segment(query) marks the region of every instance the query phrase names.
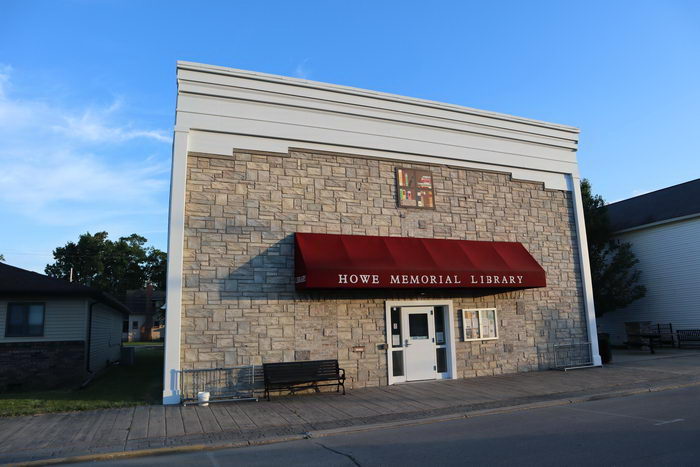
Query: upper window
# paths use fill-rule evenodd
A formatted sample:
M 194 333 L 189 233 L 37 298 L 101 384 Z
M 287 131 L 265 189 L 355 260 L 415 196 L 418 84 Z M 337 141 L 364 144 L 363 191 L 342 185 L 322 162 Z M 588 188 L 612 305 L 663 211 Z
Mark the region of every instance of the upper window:
M 464 341 L 489 340 L 498 339 L 497 318 L 496 308 L 490 309 L 462 309 Z
M 45 305 L 42 303 L 8 303 L 5 332 L 5 337 L 28 337 L 43 336 L 44 332 L 44 323 Z
M 408 207 L 434 209 L 434 193 L 431 173 L 427 170 L 423 169 L 413 169 L 399 168 L 396 170 L 397 192 L 399 207 Z

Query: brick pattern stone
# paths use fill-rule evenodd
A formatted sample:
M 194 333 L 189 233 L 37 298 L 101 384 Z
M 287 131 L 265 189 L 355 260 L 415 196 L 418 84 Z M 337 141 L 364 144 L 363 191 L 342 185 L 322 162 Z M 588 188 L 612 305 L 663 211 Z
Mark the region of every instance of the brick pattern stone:
M 397 208 L 394 168 L 427 166 L 343 155 L 290 150 L 289 155 L 236 153 L 228 159 L 193 153 L 188 156 L 186 203 L 182 329 L 182 368 L 190 369 L 304 359 L 337 358 L 346 370 L 352 387 L 387 384 L 386 350 L 377 350 L 377 345 L 385 342 L 385 300 L 452 299 L 455 308 L 496 307 L 498 311 L 500 339 L 481 342 L 456 341 L 458 377 L 529 371 L 538 368 L 538 350 L 555 343 L 586 341 L 586 332 L 571 193 L 543 188 L 543 184 L 514 180 L 507 174 L 443 166 L 430 166 L 435 190 L 435 210 Z M 547 272 L 547 288 L 496 293 L 482 290 L 423 291 L 413 290 L 345 290 L 296 292 L 294 286 L 293 232 L 306 232 L 522 242 Z M 455 311 L 456 336 L 460 336 L 460 314 Z M 358 344 L 365 347 L 363 352 L 352 351 Z
M 30 342 L 0 343 L 0 390 L 11 390 L 16 388 L 27 389 L 25 388 L 48 389 L 62 387 L 76 387 L 83 383 L 86 376 L 85 361 L 85 341 L 53 341 L 51 342 Z

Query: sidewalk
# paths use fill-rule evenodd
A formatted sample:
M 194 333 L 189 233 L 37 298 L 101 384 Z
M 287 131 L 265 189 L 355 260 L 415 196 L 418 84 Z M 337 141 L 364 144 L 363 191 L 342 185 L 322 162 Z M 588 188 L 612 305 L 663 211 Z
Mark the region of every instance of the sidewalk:
M 131 451 L 168 447 L 234 445 L 298 438 L 312 432 L 367 427 L 372 424 L 404 422 L 437 417 L 462 416 L 487 409 L 511 408 L 536 403 L 547 404 L 626 394 L 645 390 L 662 389 L 700 383 L 700 351 L 660 350 L 655 356 L 639 351 L 618 353 L 616 363 L 603 367 L 566 372 L 548 371 L 489 377 L 404 384 L 395 386 L 352 390 L 345 396 L 333 393 L 278 397 L 269 402 L 214 403 L 207 407 L 153 406 L 0 419 L 0 464 L 92 454 Z

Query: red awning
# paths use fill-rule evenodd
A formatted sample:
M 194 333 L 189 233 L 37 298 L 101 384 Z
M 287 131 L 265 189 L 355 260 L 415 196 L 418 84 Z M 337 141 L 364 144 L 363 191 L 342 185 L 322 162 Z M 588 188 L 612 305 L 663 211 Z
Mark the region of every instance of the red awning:
M 545 271 L 519 242 L 495 242 L 372 236 L 295 233 L 295 275 L 297 288 L 529 288 L 546 286 Z

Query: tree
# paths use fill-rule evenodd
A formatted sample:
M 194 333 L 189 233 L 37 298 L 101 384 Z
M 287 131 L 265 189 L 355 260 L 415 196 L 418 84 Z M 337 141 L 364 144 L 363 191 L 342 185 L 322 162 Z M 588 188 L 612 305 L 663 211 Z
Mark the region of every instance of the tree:
M 604 199 L 599 195 L 593 195 L 589 180 L 584 179 L 581 183 L 581 189 L 593 288 L 596 316 L 601 316 L 606 313 L 626 306 L 638 299 L 644 297 L 646 293 L 646 287 L 638 283 L 642 272 L 634 267 L 639 261 L 631 250 L 631 243 L 622 242 L 614 237 L 610 223 Z
M 46 266 L 45 273 L 52 277 L 68 279 L 72 276 L 74 282 L 90 286 L 109 293 L 119 298 L 123 298 L 127 290 L 143 288 L 147 283 L 152 283 L 156 289 L 164 289 L 167 254 L 153 247 L 145 247 L 147 239 L 136 234 L 113 241 L 109 240 L 107 232 L 98 232 L 93 235 L 88 232 L 80 236 L 77 243 L 69 242 L 53 251 L 55 262 Z
M 0 254 L 0 262 L 4 262 L 5 260 L 4 256 L 2 255 L 4 254 Z
M 150 283 L 153 283 L 155 290 L 163 290 L 166 288 L 167 266 L 167 254 L 160 250 L 153 248 L 149 248 L 145 264 L 145 271 Z

